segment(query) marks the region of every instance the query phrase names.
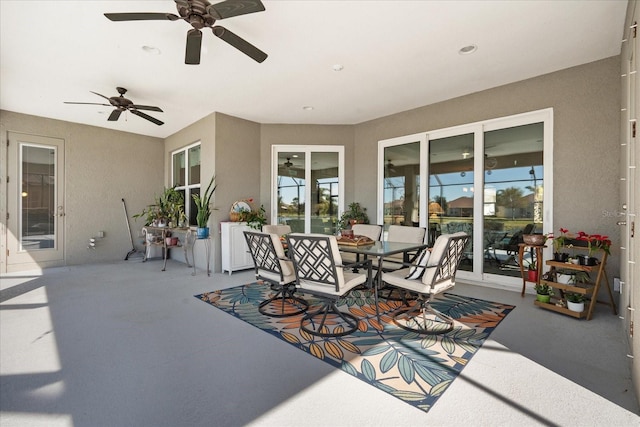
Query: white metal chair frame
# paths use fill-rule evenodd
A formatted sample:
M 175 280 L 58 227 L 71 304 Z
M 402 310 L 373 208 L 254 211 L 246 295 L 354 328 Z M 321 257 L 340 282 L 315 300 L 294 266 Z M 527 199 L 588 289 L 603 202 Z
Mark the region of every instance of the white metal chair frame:
M 454 329 L 454 322 L 452 318 L 438 311 L 431 305 L 433 297 L 452 288 L 455 284 L 455 276 L 469 238 L 467 234 L 462 232 L 453 234 L 439 236 L 434 245 L 423 275 L 420 279 L 405 279 L 409 272 L 409 268 L 383 273 L 382 281 L 389 285 L 404 289 L 418 294 L 417 300 L 411 305 L 407 303 L 401 307 L 392 314 L 394 323 L 403 329 L 421 334 L 433 335 L 446 333 Z M 432 315 L 427 318 L 427 312 Z
M 306 311 L 309 305 L 307 301 L 302 298 L 293 295 L 296 291 L 295 282 L 295 274 L 291 260 L 284 256 L 284 250 L 279 236 L 273 233 L 267 233 L 255 231 L 244 231 L 245 238 L 255 265 L 255 279 L 270 283 L 272 289 L 276 292 L 274 296 L 260 303 L 258 309 L 261 314 L 273 317 L 285 317 L 300 314 Z M 279 305 L 278 311 L 269 310 L 275 302 Z
M 358 318 L 350 313 L 340 311 L 336 305 L 339 300 L 357 286 L 364 284 L 370 289 L 372 288 L 372 263 L 371 259 L 343 266 L 335 236 L 312 234 L 293 233 L 287 236 L 289 255 L 293 261 L 296 277 L 296 285 L 302 292 L 311 294 L 321 299 L 322 303 L 319 309 L 313 312 L 307 311 L 300 322 L 300 328 L 310 334 L 323 337 L 336 337 L 350 334 L 357 330 L 358 324 Z M 330 332 L 327 326 L 327 318 L 338 320 L 339 324 Z M 366 269 L 366 273 L 354 273 L 350 270 L 357 266 Z M 374 287 L 376 311 L 379 317 L 377 289 Z

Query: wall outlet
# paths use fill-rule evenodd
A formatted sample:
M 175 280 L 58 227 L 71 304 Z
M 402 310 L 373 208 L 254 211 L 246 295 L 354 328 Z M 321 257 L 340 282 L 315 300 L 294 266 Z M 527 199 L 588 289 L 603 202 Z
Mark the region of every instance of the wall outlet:
M 98 233 L 98 237 L 100 238 L 104 238 L 105 236 L 105 232 L 103 231 L 99 231 Z

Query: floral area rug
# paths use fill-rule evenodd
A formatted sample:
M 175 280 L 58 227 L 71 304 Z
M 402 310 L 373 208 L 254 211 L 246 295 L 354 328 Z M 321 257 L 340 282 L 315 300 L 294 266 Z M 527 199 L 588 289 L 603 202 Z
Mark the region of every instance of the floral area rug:
M 455 328 L 449 333 L 434 336 L 418 335 L 400 328 L 393 323 L 390 313 L 401 306 L 401 302 L 379 300 L 381 320 L 377 320 L 372 292 L 355 290 L 339 302 L 340 310 L 352 313 L 359 319 L 358 330 L 350 335 L 334 338 L 326 338 L 310 335 L 299 328 L 301 315 L 280 318 L 264 316 L 258 312 L 258 304 L 274 294 L 268 285 L 253 283 L 242 286 L 196 295 L 200 299 L 348 373 L 426 412 L 431 408 L 467 364 L 491 333 L 515 306 L 444 293 L 431 304 L 438 310 L 455 319 Z M 297 294 L 309 302 L 311 311 L 315 308 L 318 300 L 311 295 Z

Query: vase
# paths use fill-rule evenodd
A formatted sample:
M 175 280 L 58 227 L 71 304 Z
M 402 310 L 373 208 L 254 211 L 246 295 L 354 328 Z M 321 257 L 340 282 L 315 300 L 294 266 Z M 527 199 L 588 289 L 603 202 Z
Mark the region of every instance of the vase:
M 563 253 L 555 252 L 554 255 L 554 261 L 563 262 L 567 262 L 569 254 L 567 253 Z
M 575 282 L 575 275 L 573 274 L 569 274 L 557 273 L 556 276 L 556 282 L 562 284 L 571 284 Z
M 209 228 L 207 227 L 198 227 L 197 230 L 197 238 L 200 239 L 205 239 L 209 237 Z
M 579 302 L 579 303 L 568 301 L 567 302 L 567 307 L 572 311 L 576 312 L 580 312 L 584 311 L 584 302 Z
M 549 303 L 550 301 L 550 295 L 546 294 L 546 295 L 541 294 L 537 294 L 537 295 L 536 299 L 541 302 L 544 303 Z

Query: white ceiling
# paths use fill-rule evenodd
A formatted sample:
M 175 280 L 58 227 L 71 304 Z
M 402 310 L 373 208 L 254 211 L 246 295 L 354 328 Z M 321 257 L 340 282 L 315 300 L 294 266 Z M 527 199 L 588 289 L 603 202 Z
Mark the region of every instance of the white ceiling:
M 0 0 L 0 109 L 165 138 L 215 111 L 262 123 L 353 124 L 620 54 L 627 0 L 584 1 L 336 1 L 262 0 L 267 11 L 225 19 L 217 22 L 270 55 L 261 65 L 207 31 L 203 31 L 201 65 L 184 65 L 185 34 L 192 27 L 184 21 L 111 22 L 102 13 L 135 12 L 177 13 L 174 1 L 48 1 Z M 133 115 L 123 114 L 117 122 L 106 121 L 112 108 L 89 105 L 67 105 L 63 101 L 104 102 L 90 90 L 110 97 L 117 95 L 116 86 L 128 88 L 127 98 L 138 104 L 159 106 L 164 112 L 147 112 L 166 123 L 160 127 Z M 478 51 L 470 55 L 459 55 L 460 47 L 476 43 Z M 141 49 L 143 45 L 160 48 L 161 55 L 148 54 Z M 343 64 L 343 71 L 332 71 L 333 64 Z M 303 106 L 314 106 L 309 112 Z

